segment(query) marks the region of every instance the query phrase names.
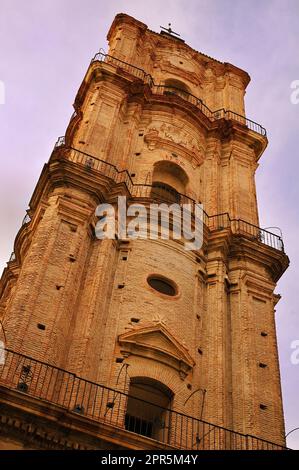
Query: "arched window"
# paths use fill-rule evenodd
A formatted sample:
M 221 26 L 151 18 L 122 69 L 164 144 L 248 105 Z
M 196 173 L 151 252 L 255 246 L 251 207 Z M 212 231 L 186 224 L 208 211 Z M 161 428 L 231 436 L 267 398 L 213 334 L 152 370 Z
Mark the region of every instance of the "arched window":
M 163 160 L 155 163 L 153 171 L 152 182 L 152 187 L 151 196 L 155 199 L 159 199 L 167 201 L 174 203 L 180 203 L 181 199 L 180 193 L 185 195 L 188 182 L 188 177 L 184 170 L 178 165 L 172 162 Z
M 173 395 L 169 388 L 160 382 L 149 378 L 139 377 L 131 379 L 125 419 L 125 426 L 126 430 L 152 438 L 164 442 L 168 442 L 170 425 L 170 414 L 169 410 Z
M 164 85 L 164 94 L 175 94 L 182 97 L 182 98 L 187 99 L 188 95 L 190 94 L 190 90 L 186 84 L 176 79 L 166 79 Z
M 167 201 L 175 203 L 179 203 L 180 201 L 180 194 L 171 186 L 165 183 L 157 181 L 155 181 L 154 183 L 153 181 L 151 195 L 154 198 L 160 199 L 164 201 Z

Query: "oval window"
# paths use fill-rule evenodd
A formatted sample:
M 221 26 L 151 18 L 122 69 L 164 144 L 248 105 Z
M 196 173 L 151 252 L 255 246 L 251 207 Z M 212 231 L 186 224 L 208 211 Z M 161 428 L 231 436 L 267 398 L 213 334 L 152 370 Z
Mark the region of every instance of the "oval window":
M 177 289 L 174 283 L 170 280 L 166 278 L 158 276 L 150 276 L 147 280 L 148 284 L 154 289 L 159 292 L 165 295 L 171 296 L 175 296 L 177 293 Z

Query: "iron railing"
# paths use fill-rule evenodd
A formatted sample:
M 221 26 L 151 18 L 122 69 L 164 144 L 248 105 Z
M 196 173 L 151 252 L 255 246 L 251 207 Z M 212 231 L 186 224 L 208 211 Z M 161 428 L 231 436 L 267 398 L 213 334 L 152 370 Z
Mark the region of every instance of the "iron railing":
M 267 230 L 261 228 L 242 219 L 235 219 L 230 217 L 228 213 L 223 213 L 212 216 L 208 216 L 208 226 L 211 231 L 216 230 L 220 230 L 229 229 L 233 234 L 243 236 L 249 239 L 263 244 L 275 249 L 279 251 L 285 252 L 284 245 L 282 237 Z
M 76 413 L 95 421 L 113 426 L 118 429 L 142 435 L 157 442 L 157 448 L 169 446 L 175 449 L 206 450 L 230 449 L 235 450 L 257 449 L 266 450 L 285 450 L 284 446 L 261 439 L 255 436 L 243 434 L 196 418 L 171 409 L 164 408 L 128 394 L 120 390 L 111 388 L 82 378 L 73 373 L 8 349 L 6 349 L 4 365 L 0 365 L 0 386 L 17 391 L 21 393 L 59 406 L 72 413 Z M 136 411 L 145 408 L 149 412 L 145 415 Z M 128 404 L 130 410 L 127 414 Z
M 266 136 L 266 129 L 259 124 L 233 111 L 222 108 L 215 111 L 210 110 L 203 102 L 202 100 L 189 92 L 178 88 L 174 86 L 155 84 L 153 77 L 142 69 L 110 55 L 102 53 L 97 53 L 92 60 L 92 63 L 97 61 L 106 63 L 116 67 L 140 79 L 149 86 L 154 94 L 161 95 L 175 95 L 195 106 L 211 121 L 216 121 L 222 119 L 235 121 L 245 126 L 249 129 L 263 136 Z
M 82 166 L 87 171 L 96 171 L 111 179 L 117 184 L 124 183 L 132 198 L 151 199 L 170 202 L 177 202 L 181 205 L 190 204 L 191 211 L 194 213 L 197 202 L 193 199 L 176 191 L 176 201 L 174 201 L 174 193 L 170 193 L 165 187 L 163 191 L 151 184 L 135 184 L 127 170 L 118 170 L 116 166 L 106 161 L 100 159 L 80 150 L 70 147 L 64 145 L 65 141 L 64 137 L 60 137 L 55 145 L 54 150 L 63 146 L 66 153 L 64 158 Z M 247 238 L 263 244 L 280 251 L 284 252 L 284 246 L 282 237 L 241 219 L 232 219 L 228 213 L 219 214 L 210 216 L 203 210 L 203 222 L 207 228 L 211 231 L 229 229 L 234 235 L 241 235 Z

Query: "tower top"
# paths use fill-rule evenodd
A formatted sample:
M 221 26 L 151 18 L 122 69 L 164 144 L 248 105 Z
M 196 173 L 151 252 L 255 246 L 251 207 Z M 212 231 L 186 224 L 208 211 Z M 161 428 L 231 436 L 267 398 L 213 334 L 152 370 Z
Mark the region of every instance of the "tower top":
M 179 37 L 179 34 L 174 32 L 171 27 L 171 23 L 168 24 L 168 28 L 163 27 L 160 33 L 150 30 L 146 24 L 125 13 L 120 13 L 115 16 L 106 38 L 111 46 L 114 38 L 121 42 L 121 36 L 126 29 L 127 43 L 127 49 L 133 49 L 136 45 L 139 50 L 144 49 L 144 45 L 146 44 L 154 50 L 160 46 L 160 41 L 164 41 L 165 47 L 176 48 L 182 52 L 191 55 L 194 59 L 206 64 L 209 64 L 213 67 L 219 69 L 219 74 L 226 72 L 240 77 L 243 83 L 245 89 L 250 81 L 250 77 L 248 73 L 236 66 L 226 62 L 222 62 L 201 52 L 194 49 L 186 43 L 183 39 Z
M 180 36 L 181 35 L 173 31 L 171 27 L 171 23 L 168 23 L 168 28 L 166 28 L 162 26 L 160 26 L 161 30 L 160 34 L 162 35 L 166 35 L 172 38 L 180 41 L 185 42 Z

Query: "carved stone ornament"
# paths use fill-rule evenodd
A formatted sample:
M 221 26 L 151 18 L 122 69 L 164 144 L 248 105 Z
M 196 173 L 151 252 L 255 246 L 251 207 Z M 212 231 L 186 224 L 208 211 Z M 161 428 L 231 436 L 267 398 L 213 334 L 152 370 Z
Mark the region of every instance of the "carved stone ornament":
M 195 364 L 187 349 L 176 339 L 173 336 L 162 323 L 159 324 L 155 323 L 155 324 L 129 331 L 124 333 L 119 336 L 118 341 L 121 347 L 121 352 L 126 356 L 130 356 L 132 355 L 150 359 L 157 361 L 175 369 L 179 374 L 182 380 L 184 380 L 188 373 L 191 371 Z

